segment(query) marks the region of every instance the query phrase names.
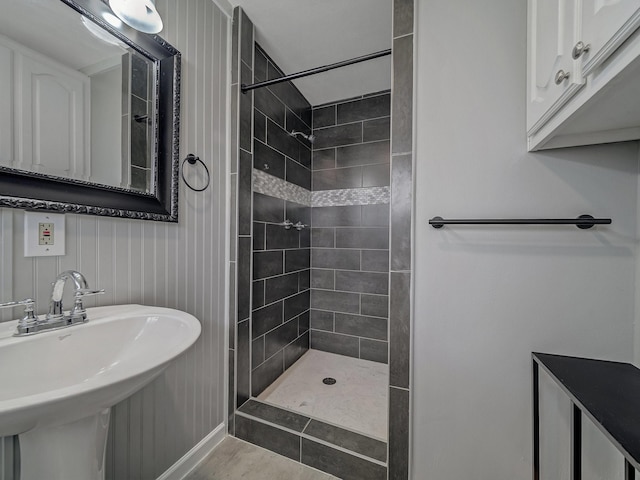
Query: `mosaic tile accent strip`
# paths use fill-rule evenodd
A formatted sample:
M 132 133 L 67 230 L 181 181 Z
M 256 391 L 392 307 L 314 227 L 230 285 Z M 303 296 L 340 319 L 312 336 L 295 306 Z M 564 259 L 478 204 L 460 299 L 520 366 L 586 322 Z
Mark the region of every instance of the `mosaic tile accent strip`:
M 312 207 L 367 205 L 390 204 L 390 187 L 376 187 L 347 189 L 327 190 L 312 192 L 303 188 L 257 169 L 253 169 L 254 192 Z
M 312 206 L 311 203 L 312 196 L 310 191 L 274 176 L 263 172 L 257 169 L 253 169 L 254 192 L 260 193 L 306 206 Z
M 313 207 L 340 206 L 359 205 L 390 204 L 390 187 L 371 187 L 369 188 L 356 188 L 350 189 L 328 190 L 312 192 L 312 201 L 311 203 Z

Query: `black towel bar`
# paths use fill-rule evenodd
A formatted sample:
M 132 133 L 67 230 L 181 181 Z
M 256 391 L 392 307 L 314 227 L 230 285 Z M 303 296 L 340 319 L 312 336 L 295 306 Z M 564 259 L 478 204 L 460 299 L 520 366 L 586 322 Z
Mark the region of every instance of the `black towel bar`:
M 438 229 L 448 224 L 453 225 L 574 225 L 581 229 L 589 229 L 595 225 L 612 224 L 611 218 L 595 218 L 590 215 L 582 215 L 575 219 L 446 219 L 436 216 L 429 220 L 429 224 Z

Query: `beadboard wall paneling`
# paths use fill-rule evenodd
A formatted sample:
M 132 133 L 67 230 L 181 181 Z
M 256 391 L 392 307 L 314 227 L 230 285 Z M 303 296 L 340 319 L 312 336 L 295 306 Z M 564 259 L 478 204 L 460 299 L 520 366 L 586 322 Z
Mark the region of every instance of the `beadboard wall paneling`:
M 211 187 L 198 194 L 180 184 L 180 222 L 175 224 L 71 215 L 66 216 L 67 254 L 61 257 L 24 258 L 23 253 L 23 214 L 20 210 L 0 210 L 0 300 L 34 296 L 40 313 L 46 312 L 51 281 L 63 270 L 75 269 L 85 274 L 91 287 L 104 288 L 107 293 L 88 302 L 88 306 L 137 303 L 175 308 L 194 314 L 202 323 L 202 335 L 193 348 L 170 365 L 166 372 L 144 389 L 113 408 L 107 455 L 107 479 L 155 479 L 225 419 L 225 282 L 227 175 L 227 119 L 229 18 L 210 0 L 157 0 L 156 4 L 166 24 L 161 36 L 182 52 L 180 158 L 195 152 L 207 165 L 211 174 Z M 11 480 L 12 439 L 6 438 L 0 444 L 0 479 Z M 18 314 L 14 312 L 0 318 L 7 321 Z

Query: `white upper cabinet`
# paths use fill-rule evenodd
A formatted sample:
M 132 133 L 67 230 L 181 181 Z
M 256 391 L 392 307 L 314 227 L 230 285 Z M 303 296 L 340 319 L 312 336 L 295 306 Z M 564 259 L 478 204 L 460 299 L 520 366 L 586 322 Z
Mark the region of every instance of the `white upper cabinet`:
M 576 58 L 580 58 L 582 74 L 586 76 L 590 73 L 619 47 L 640 25 L 640 0 L 577 0 L 577 10 L 582 10 L 579 17 L 581 30 L 577 33 L 580 37 L 571 54 Z
M 640 0 L 528 0 L 527 136 L 530 150 L 534 150 L 640 139 Z
M 527 132 L 534 132 L 561 108 L 582 85 L 582 78 L 571 55 L 575 36 L 575 25 L 565 19 L 575 17 L 575 0 L 530 0 L 529 5 L 528 58 L 529 67 L 528 86 Z

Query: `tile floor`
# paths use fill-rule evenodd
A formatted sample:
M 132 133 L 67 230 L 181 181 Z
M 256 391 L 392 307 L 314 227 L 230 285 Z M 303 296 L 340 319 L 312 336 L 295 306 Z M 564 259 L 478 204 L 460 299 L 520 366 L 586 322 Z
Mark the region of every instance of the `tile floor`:
M 196 470 L 187 476 L 184 480 L 264 480 L 268 479 L 279 480 L 333 480 L 337 478 L 301 464 L 257 446 L 248 443 L 233 437 L 227 437 Z
M 388 365 L 310 349 L 288 370 L 259 396 L 259 400 L 306 415 L 385 441 L 387 440 L 388 388 Z M 326 385 L 321 381 L 327 377 L 335 378 L 337 382 L 333 385 Z

